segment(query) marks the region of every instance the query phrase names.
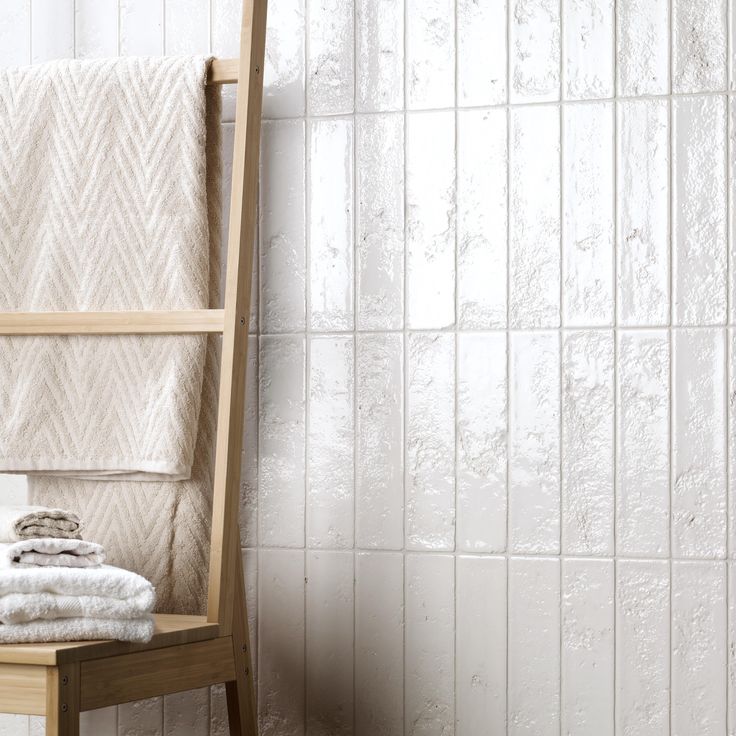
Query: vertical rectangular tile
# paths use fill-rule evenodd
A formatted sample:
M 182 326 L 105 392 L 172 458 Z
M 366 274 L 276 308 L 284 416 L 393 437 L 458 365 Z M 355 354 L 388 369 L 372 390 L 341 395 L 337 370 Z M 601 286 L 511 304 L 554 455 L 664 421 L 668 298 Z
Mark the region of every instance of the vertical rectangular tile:
M 332 548 L 352 548 L 354 541 L 354 338 L 350 336 L 328 336 L 310 338 L 310 360 L 307 453 L 307 542 L 309 546 Z
M 210 732 L 209 736 L 230 736 L 227 709 L 225 684 L 219 684 L 210 687 Z M 273 736 L 273 731 L 265 731 L 265 733 L 269 733 Z
M 305 736 L 305 605 L 304 588 L 305 566 L 303 550 L 261 550 L 259 562 L 259 616 L 260 626 L 258 644 L 258 704 L 260 733 L 264 736 Z
M 80 717 L 80 736 L 114 736 L 117 732 L 117 709 L 114 705 L 107 708 L 83 712 Z M 45 731 L 39 730 L 39 736 Z
M 612 330 L 599 331 L 570 332 L 563 335 L 562 377 L 562 554 L 614 555 L 614 338 Z
M 305 327 L 306 231 L 305 208 L 305 123 L 300 120 L 264 122 L 262 129 L 259 226 L 260 250 L 260 324 L 263 333 L 302 331 Z
M 406 276 L 407 326 L 412 329 L 433 329 L 451 326 L 455 320 L 455 240 L 456 218 L 455 183 L 455 116 L 452 111 L 413 114 L 407 115 L 406 164 Z
M 672 7 L 673 16 L 672 23 L 673 34 L 672 43 L 672 91 L 676 93 L 688 93 L 710 91 L 725 91 L 727 87 L 727 0 L 673 0 Z
M 530 102 L 555 101 L 560 98 L 560 0 L 510 0 L 509 54 L 510 100 L 513 103 Z
M 305 89 L 306 67 L 305 50 L 306 28 L 306 15 L 305 0 L 281 0 L 276 3 L 270 3 L 268 10 L 265 66 L 264 70 L 263 115 L 267 118 L 298 117 L 305 114 Z
M 729 100 L 728 150 L 730 158 L 728 166 L 729 186 L 728 196 L 729 216 L 728 231 L 729 245 L 729 274 L 736 274 L 736 101 L 732 96 Z M 728 297 L 730 306 L 728 317 L 729 324 L 736 324 L 736 280 L 732 275 L 730 279 Z M 736 26 L 736 8 L 734 8 L 734 17 Z M 736 37 L 733 42 L 736 43 Z
M 118 0 L 75 0 L 75 57 L 81 59 L 88 58 L 117 56 L 118 50 Z
M 405 697 L 405 733 L 417 736 L 430 736 L 452 732 L 455 717 L 454 688 L 454 633 L 455 629 L 454 610 L 454 560 L 452 555 L 410 555 L 406 559 Z
M 560 564 L 558 559 L 510 558 L 508 564 L 508 699 L 507 730 L 508 736 L 555 736 L 560 732 Z
M 353 552 L 307 552 L 306 622 L 307 736 L 346 736 L 353 733 L 353 710 L 354 578 Z
M 665 557 L 669 550 L 669 522 L 670 500 L 669 483 L 670 413 L 669 409 L 670 355 L 669 339 L 665 330 L 619 331 L 617 362 L 617 444 L 616 533 L 617 553 L 630 556 Z
M 506 550 L 507 482 L 507 375 L 506 335 L 502 333 L 458 334 L 457 419 L 457 544 L 459 549 L 468 552 L 502 552 Z
M 560 356 L 559 337 L 555 332 L 542 333 L 512 333 L 510 337 L 509 379 L 509 547 L 511 551 L 519 553 L 560 553 Z
M 382 553 L 373 552 L 356 554 L 355 623 L 355 736 L 374 736 L 381 733 L 390 736 L 403 734 L 404 632 L 404 559 L 402 553 Z
M 563 96 L 567 99 L 588 99 L 614 97 L 614 41 L 615 35 L 614 0 L 564 0 L 562 11 L 564 22 Z
M 736 730 L 736 566 L 730 560 L 727 564 L 728 618 L 728 636 L 727 649 L 728 655 L 727 670 L 727 716 L 729 736 Z
M 166 696 L 164 702 L 164 736 L 209 736 L 209 689 L 205 688 L 196 691 L 177 693 Z M 102 736 L 105 732 L 97 732 Z
M 510 326 L 519 328 L 534 327 L 558 327 L 560 322 L 560 132 L 558 107 L 516 107 L 511 112 L 509 257 L 510 281 Z
M 408 109 L 451 108 L 455 103 L 455 3 L 451 0 L 406 0 L 406 104 Z
M 398 334 L 368 335 L 357 335 L 356 357 L 357 455 L 355 508 L 356 543 L 359 548 L 401 549 L 403 545 L 404 525 L 404 491 L 403 432 L 404 384 L 403 336 Z
M 729 558 L 736 558 L 736 328 L 730 327 L 726 336 L 727 343 L 728 379 L 727 391 L 728 403 L 727 409 L 728 433 L 728 464 L 727 468 L 728 474 L 727 482 L 728 494 L 727 504 L 729 525 L 728 530 L 727 548 Z M 736 727 L 736 720 L 733 725 Z M 736 688 L 736 678 L 734 684 Z
M 25 65 L 31 63 L 31 4 L 26 0 L 6 0 L 3 4 L 3 11 L 0 17 L 0 63 L 3 67 Z
M 305 483 L 305 341 L 299 337 L 265 337 L 261 338 L 260 353 L 259 405 L 260 409 L 259 435 L 260 495 L 259 502 L 260 524 L 260 543 L 264 545 L 291 546 L 304 546 Z
M 563 112 L 563 233 L 562 237 L 563 323 L 568 326 L 605 326 L 613 324 L 614 308 L 614 211 L 614 130 L 613 107 L 611 103 L 567 106 Z
M 163 35 L 164 17 L 164 0 L 119 0 L 120 46 L 120 53 L 125 56 L 160 55 L 164 52 L 164 39 Z
M 727 271 L 726 118 L 725 97 L 710 97 L 679 98 L 673 102 L 673 245 L 674 321 L 681 325 L 719 324 L 725 322 L 727 313 L 726 275 Z
M 0 733 L 4 736 L 27 736 L 29 733 L 29 716 L 24 715 L 0 714 Z M 43 719 L 37 719 L 33 717 L 35 727 L 35 721 L 39 720 L 43 724 Z M 46 732 L 42 729 L 41 734 Z M 39 732 L 33 731 L 34 735 Z
M 672 512 L 673 534 L 673 555 L 689 557 L 721 557 L 726 555 L 726 389 L 727 376 L 725 335 L 722 330 L 681 330 L 674 334 L 673 410 L 674 414 Z
M 308 110 L 311 115 L 350 113 L 354 111 L 354 61 L 355 55 L 354 32 L 354 0 L 307 0 L 307 90 Z
M 400 114 L 373 114 L 356 117 L 356 167 L 357 179 L 356 205 L 357 209 L 356 236 L 356 304 L 358 329 L 399 329 L 403 326 L 404 286 L 404 117 Z
M 356 0 L 356 76 L 356 109 L 363 112 L 402 110 L 404 102 L 404 0 Z
M 317 119 L 309 122 L 309 244 L 310 256 L 309 269 L 311 309 L 310 314 L 311 327 L 316 330 L 347 330 L 353 328 L 353 234 L 353 121 L 345 119 Z
M 165 54 L 170 55 L 199 54 L 208 54 L 210 43 L 209 21 L 210 13 L 210 0 L 165 0 L 164 17 L 165 39 Z
M 616 567 L 616 736 L 669 736 L 669 703 L 670 669 L 669 563 L 665 561 L 646 561 L 618 560 Z
M 258 387 L 259 356 L 257 336 L 251 335 L 248 339 L 248 360 L 246 369 L 245 409 L 242 453 L 241 458 L 240 505 L 240 529 L 241 547 L 258 546 L 258 436 L 259 414 Z
M 57 59 L 74 57 L 74 35 L 75 21 L 74 0 L 29 0 L 31 7 L 31 63 L 39 63 Z
M 617 68 L 618 74 L 617 87 L 619 96 L 631 96 L 665 94 L 669 93 L 670 25 L 670 2 L 652 2 L 648 0 L 618 0 L 617 5 Z
M 456 715 L 455 736 L 474 736 L 485 733 L 505 733 L 506 705 L 507 602 L 506 598 L 507 582 L 506 560 L 502 558 L 458 556 L 456 562 Z
M 136 702 L 118 705 L 118 736 L 138 736 L 143 733 L 147 736 L 163 736 L 163 698 L 154 698 Z
M 455 403 L 454 399 L 455 371 L 454 339 L 451 334 L 419 334 L 408 334 L 407 358 L 406 475 L 406 548 L 414 549 L 452 550 L 454 545 L 455 478 Z
M 467 110 L 458 112 L 457 193 L 457 284 L 458 320 L 461 328 L 477 329 L 505 327 L 507 318 L 507 272 L 508 200 L 507 177 L 508 161 L 507 138 L 507 112 L 503 107 L 489 110 Z
M 258 649 L 258 634 L 259 614 L 258 610 L 259 596 L 259 550 L 255 548 L 241 550 L 245 595 L 247 606 L 247 620 L 249 632 L 249 644 L 252 657 L 251 662 L 255 686 L 257 686 L 259 664 L 257 655 Z
M 721 563 L 675 561 L 672 565 L 672 701 L 671 729 L 673 733 L 696 733 L 700 736 L 714 736 L 726 733 L 727 705 L 727 628 L 726 565 Z
M 457 102 L 459 106 L 503 105 L 507 99 L 507 0 L 497 0 L 493 2 L 479 3 L 474 0 L 457 0 L 457 81 L 458 85 Z
M 669 323 L 670 313 L 669 281 L 670 277 L 669 214 L 669 103 L 665 100 L 627 100 L 618 102 L 617 116 L 618 136 L 617 165 L 617 193 L 618 231 L 617 235 L 618 301 L 617 320 L 621 325 L 665 325 Z
M 239 35 L 241 26 L 242 10 L 242 4 L 240 0 L 210 0 L 211 6 L 211 28 L 212 54 L 222 58 L 234 58 L 239 56 Z M 233 85 L 226 85 L 222 91 L 222 117 L 224 121 L 233 121 L 235 116 L 235 106 L 237 86 Z
M 580 736 L 614 736 L 614 671 L 615 667 L 614 636 L 615 609 L 614 604 L 615 577 L 613 560 L 582 560 L 569 559 L 562 562 L 562 691 L 561 695 L 562 733 Z

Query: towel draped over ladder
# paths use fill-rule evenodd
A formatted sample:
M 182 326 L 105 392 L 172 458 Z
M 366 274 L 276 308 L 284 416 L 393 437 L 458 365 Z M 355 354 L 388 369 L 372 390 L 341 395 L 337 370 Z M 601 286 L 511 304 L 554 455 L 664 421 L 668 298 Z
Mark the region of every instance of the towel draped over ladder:
M 35 67 L 0 70 L 0 311 L 53 311 L 180 310 L 219 307 L 220 203 L 220 89 L 206 87 L 207 57 L 59 61 Z M 71 509 L 85 520 L 85 537 L 105 546 L 110 564 L 132 569 L 155 583 L 160 612 L 202 613 L 205 602 L 211 506 L 213 443 L 216 421 L 218 338 L 201 336 L 128 335 L 0 337 L 0 472 L 28 472 L 31 503 Z

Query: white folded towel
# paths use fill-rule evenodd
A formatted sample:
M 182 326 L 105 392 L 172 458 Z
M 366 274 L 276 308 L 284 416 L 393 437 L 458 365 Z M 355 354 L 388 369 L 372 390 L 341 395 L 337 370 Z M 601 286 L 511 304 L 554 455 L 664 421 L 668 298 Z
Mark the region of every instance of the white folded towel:
M 151 616 L 144 618 L 124 620 L 85 618 L 76 618 L 52 620 L 38 620 L 26 623 L 6 625 L 0 625 L 0 643 L 17 643 L 101 640 L 114 639 L 139 643 L 149 642 L 154 632 L 154 624 Z
M 8 543 L 0 543 L 0 568 L 15 567 L 65 567 L 86 568 L 99 567 L 105 560 L 105 552 L 102 546 L 95 543 L 77 539 L 40 538 Z
M 79 518 L 73 512 L 56 508 L 49 508 L 41 506 L 23 505 L 0 505 L 0 542 L 7 542 L 44 537 L 79 539 L 82 526 Z

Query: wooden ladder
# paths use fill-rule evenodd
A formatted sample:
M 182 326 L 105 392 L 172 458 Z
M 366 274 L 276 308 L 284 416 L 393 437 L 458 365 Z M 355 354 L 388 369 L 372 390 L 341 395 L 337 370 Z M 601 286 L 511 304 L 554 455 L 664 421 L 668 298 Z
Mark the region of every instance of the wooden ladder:
M 207 84 L 238 84 L 224 309 L 168 311 L 0 313 L 0 335 L 157 334 L 213 333 L 223 335 L 216 444 L 207 616 L 156 615 L 156 630 L 151 642 L 143 645 L 113 641 L 7 645 L 0 646 L 0 713 L 45 715 L 47 736 L 78 736 L 80 712 L 225 682 L 231 735 L 254 736 L 257 732 L 255 696 L 253 690 L 238 519 L 245 377 L 256 210 L 267 0 L 244 0 L 239 59 L 213 61 Z

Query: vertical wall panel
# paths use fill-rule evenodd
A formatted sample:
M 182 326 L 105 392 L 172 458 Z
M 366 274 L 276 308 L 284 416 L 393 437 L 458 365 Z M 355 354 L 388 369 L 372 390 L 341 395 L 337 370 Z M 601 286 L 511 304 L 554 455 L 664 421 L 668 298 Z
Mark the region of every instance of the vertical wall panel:
M 314 115 L 348 113 L 354 111 L 354 0 L 307 0 L 308 13 L 307 32 L 307 81 L 308 112 Z
M 118 52 L 118 0 L 75 0 L 75 58 L 87 58 L 116 56 Z
M 617 553 L 625 555 L 663 557 L 669 552 L 669 521 L 670 499 L 669 475 L 670 457 L 670 413 L 669 409 L 670 351 L 668 336 L 665 331 L 646 330 L 642 331 L 623 331 L 618 334 L 617 439 L 618 455 L 617 459 L 616 520 Z
M 406 562 L 405 699 L 405 733 L 417 736 L 431 736 L 435 734 L 452 733 L 455 717 L 454 688 L 454 593 L 454 561 L 452 555 L 407 555 Z
M 142 733 L 148 736 L 163 736 L 163 698 L 153 698 L 148 700 L 118 705 L 118 736 L 137 736 Z
M 731 327 L 726 334 L 728 359 L 728 383 L 727 387 L 728 405 L 727 409 L 728 427 L 728 446 L 727 451 L 728 455 L 727 502 L 729 528 L 727 530 L 728 537 L 727 542 L 728 558 L 736 558 L 736 329 Z
M 509 544 L 512 552 L 547 553 L 558 553 L 560 549 L 560 358 L 558 334 L 551 333 L 512 333 L 510 342 L 509 383 Z
M 591 99 L 612 97 L 614 92 L 614 0 L 564 0 L 562 9 L 565 57 L 563 61 L 563 94 L 566 99 Z
M 245 409 L 242 455 L 241 453 L 240 504 L 240 517 L 241 547 L 254 547 L 258 546 L 258 489 L 259 483 L 258 472 L 259 468 L 258 445 L 259 410 L 258 393 L 258 365 L 259 357 L 257 336 L 251 335 L 248 339 L 248 360 L 246 368 Z
M 407 115 L 406 166 L 406 241 L 407 326 L 413 329 L 440 328 L 452 325 L 455 319 L 455 117 L 453 112 L 434 112 Z
M 672 733 L 696 733 L 700 736 L 714 736 L 726 733 L 727 686 L 727 630 L 726 567 L 724 563 L 673 562 L 672 573 L 672 705 L 671 725 Z
M 259 722 L 262 736 L 305 736 L 305 684 L 305 613 L 304 582 L 305 572 L 304 553 L 300 550 L 261 550 L 259 557 L 259 617 L 258 658 L 259 662 L 258 683 Z
M 209 50 L 210 41 L 209 22 L 210 4 L 209 0 L 165 0 L 165 13 L 164 17 L 165 37 L 165 54 L 170 55 L 195 54 L 206 54 Z
M 117 708 L 113 706 L 106 708 L 82 713 L 80 719 L 80 736 L 114 736 L 117 732 Z M 39 736 L 45 732 L 43 730 L 39 730 Z
M 307 736 L 347 736 L 353 733 L 353 660 L 354 628 L 354 562 L 352 552 L 307 552 L 306 622 Z
M 613 108 L 610 103 L 597 104 L 566 106 L 563 112 L 563 233 L 562 238 L 563 260 L 563 324 L 571 326 L 612 325 L 614 308 L 613 247 L 614 233 Z
M 300 546 L 304 545 L 305 481 L 305 344 L 303 338 L 262 337 L 260 351 L 260 380 L 259 395 L 260 415 L 259 438 L 260 478 L 259 510 L 260 514 L 260 542 L 265 545 Z
M 404 640 L 404 559 L 402 553 L 371 553 L 356 554 L 355 625 L 355 736 L 367 736 L 403 734 L 403 687 L 404 677 L 403 662 Z
M 394 329 L 403 327 L 404 272 L 404 117 L 398 114 L 380 115 L 373 114 L 358 117 L 356 121 L 356 154 L 357 190 L 356 255 L 357 329 Z
M 673 0 L 672 6 L 673 18 L 672 59 L 673 93 L 696 92 L 725 90 L 727 81 L 727 0 Z
M 239 30 L 241 26 L 242 10 L 242 4 L 240 0 L 210 0 L 211 8 L 211 29 L 212 53 L 222 58 L 234 58 L 239 56 Z M 223 119 L 227 121 L 233 121 L 235 116 L 235 103 L 237 87 L 233 86 L 225 86 L 222 93 L 223 99 Z
M 356 76 L 357 110 L 369 112 L 403 109 L 404 100 L 404 0 L 356 0 Z
M 489 110 L 468 110 L 458 112 L 457 193 L 457 282 L 458 320 L 460 328 L 473 329 L 505 327 L 507 317 L 507 237 L 508 223 L 507 158 L 507 113 L 503 107 Z
M 670 24 L 669 2 L 652 2 L 648 0 L 623 0 L 617 3 L 617 33 L 618 45 L 617 52 L 618 94 L 622 96 L 665 94 L 669 92 Z
M 636 561 L 618 560 L 616 567 L 616 736 L 669 736 L 670 639 L 669 586 L 669 563 L 665 561 Z
M 0 15 L 0 63 L 1 67 L 23 65 L 31 63 L 31 4 L 26 0 L 6 0 L 3 4 L 3 11 Z
M 669 323 L 670 312 L 669 291 L 670 272 L 669 215 L 669 103 L 664 100 L 629 100 L 619 102 L 617 108 L 618 145 L 617 156 L 617 203 L 618 221 L 617 244 L 618 282 L 618 323 L 625 325 L 665 325 Z
M 307 441 L 308 504 L 307 509 L 307 542 L 309 546 L 332 548 L 352 548 L 354 540 L 354 340 L 352 336 L 313 337 L 310 341 L 310 365 L 308 406 L 309 426 Z
M 27 736 L 29 733 L 29 716 L 23 715 L 0 714 L 0 733 L 3 736 Z M 37 717 L 30 717 L 31 722 L 30 727 L 35 730 L 30 731 L 31 736 L 41 736 L 46 731 L 41 727 L 45 720 Z
M 262 127 L 259 236 L 260 240 L 260 317 L 261 331 L 267 333 L 297 331 L 305 328 L 306 227 L 305 222 L 305 130 L 303 121 L 275 121 L 264 123 Z
M 558 559 L 510 558 L 509 563 L 508 640 L 508 736 L 554 736 L 560 733 L 560 564 Z
M 421 109 L 451 107 L 455 104 L 455 3 L 451 0 L 406 0 L 406 101 L 408 109 Z
M 457 0 L 457 52 L 458 106 L 496 105 L 505 103 L 507 98 L 507 0 L 495 0 L 491 2 L 479 3 L 474 0 Z
M 567 332 L 563 337 L 562 376 L 562 553 L 609 555 L 614 553 L 614 339 L 611 331 Z
M 356 484 L 356 545 L 361 548 L 376 548 L 399 549 L 403 547 L 404 522 L 403 425 L 404 392 L 403 387 L 403 337 L 397 334 L 369 335 L 357 335 L 356 355 L 357 453 Z
M 727 271 L 726 121 L 725 97 L 694 97 L 676 99 L 673 103 L 673 246 L 674 322 L 683 325 L 719 324 L 725 322 L 727 311 L 726 276 Z
M 119 0 L 120 44 L 120 54 L 125 55 L 135 56 L 146 55 L 161 55 L 164 50 L 163 27 L 164 23 L 163 0 Z
M 729 274 L 736 274 L 736 102 L 732 96 L 729 100 L 729 136 L 728 140 L 730 157 L 728 173 L 729 177 L 729 189 L 728 196 L 730 220 L 728 224 L 729 230 Z M 729 285 L 729 308 L 728 320 L 731 325 L 736 324 L 736 279 L 731 278 Z M 734 24 L 734 32 L 736 35 L 736 7 L 733 12 Z M 733 41 L 736 45 L 736 36 Z M 736 77 L 736 68 L 733 73 Z
M 602 560 L 564 560 L 562 566 L 562 733 L 580 736 L 613 736 L 614 719 L 614 561 Z
M 454 452 L 455 440 L 454 364 L 455 360 L 453 335 L 447 334 L 421 334 L 409 334 L 407 350 L 406 483 L 406 547 L 412 549 L 452 550 L 454 544 L 455 474 Z
M 457 418 L 457 546 L 464 551 L 502 552 L 506 549 L 507 413 L 506 337 L 503 333 L 463 334 L 458 335 Z
M 511 112 L 510 189 L 509 253 L 510 285 L 510 327 L 558 327 L 560 318 L 560 200 L 559 111 L 557 107 L 540 107 L 513 108 Z
M 269 4 L 268 12 L 265 67 L 264 71 L 263 116 L 272 118 L 301 116 L 305 111 L 305 80 L 306 74 L 305 43 L 306 35 L 305 0 L 280 0 Z
M 673 531 L 673 556 L 708 557 L 724 556 L 726 552 L 726 401 L 726 366 L 725 333 L 720 330 L 688 330 L 675 332 L 674 343 L 673 408 L 674 416 L 672 513 Z
M 560 98 L 560 0 L 509 0 L 510 28 L 509 32 L 510 82 L 510 101 L 514 103 L 538 101 L 554 101 Z
M 205 688 L 191 692 L 178 693 L 166 696 L 164 702 L 164 736 L 209 736 L 209 689 Z M 99 736 L 103 736 L 104 732 L 98 732 Z
M 507 603 L 506 596 L 507 584 L 506 561 L 501 558 L 458 556 L 456 563 L 456 690 L 457 694 L 455 736 L 477 736 L 484 733 L 499 734 L 505 732 L 506 714 L 506 653 L 507 647 L 506 624 Z
M 310 284 L 311 328 L 318 330 L 330 330 L 353 329 L 353 121 L 345 119 L 318 119 L 309 122 L 309 218 Z
M 56 59 L 74 57 L 74 31 L 75 25 L 74 0 L 31 0 L 31 41 L 32 63 L 39 63 Z

